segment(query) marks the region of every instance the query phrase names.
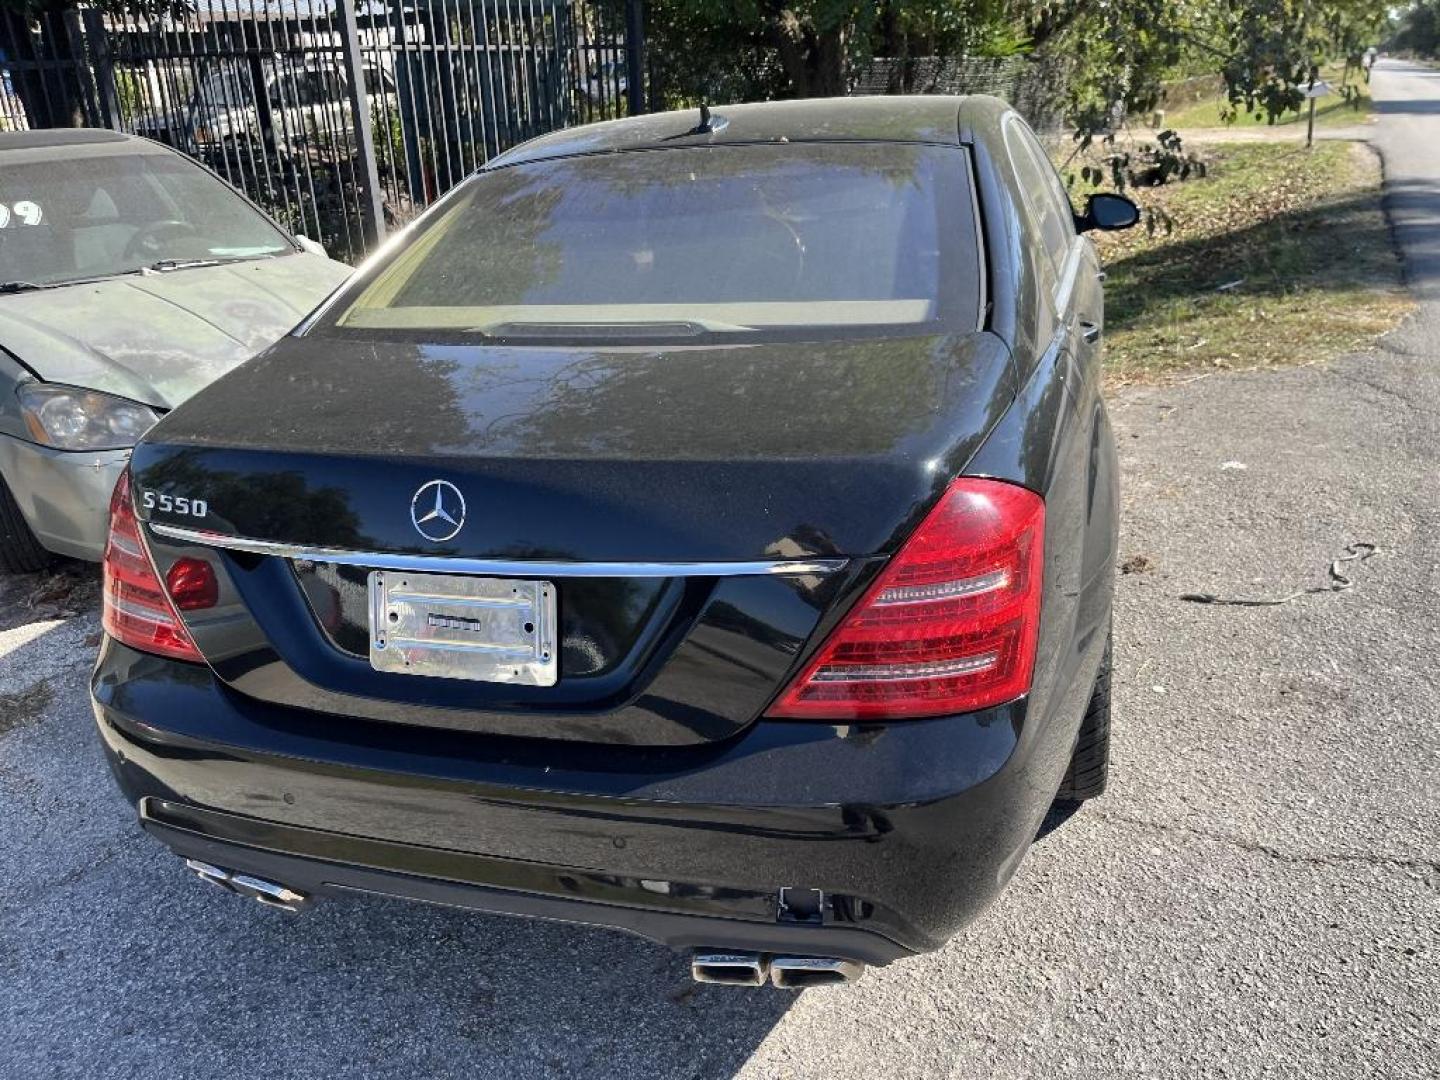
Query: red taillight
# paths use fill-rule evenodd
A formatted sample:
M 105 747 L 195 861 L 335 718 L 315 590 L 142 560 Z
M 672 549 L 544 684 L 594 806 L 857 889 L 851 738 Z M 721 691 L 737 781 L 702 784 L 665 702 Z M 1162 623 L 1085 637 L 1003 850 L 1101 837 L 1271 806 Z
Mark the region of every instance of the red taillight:
M 103 625 L 106 632 L 116 639 L 136 649 L 182 660 L 199 662 L 203 659 L 163 588 L 142 538 L 131 501 L 128 469 L 120 477 L 111 500 L 109 532 L 103 560 Z M 180 564 L 199 560 L 181 560 Z M 213 571 L 209 581 L 214 586 Z
M 769 716 L 823 720 L 911 718 L 973 711 L 1013 700 L 1029 692 L 1037 640 L 1043 567 L 1044 503 L 1037 494 L 1009 483 L 973 478 L 956 479 L 874 583 L 768 711 Z
M 192 557 L 182 557 L 172 565 L 165 578 L 168 595 L 177 610 L 182 611 L 209 609 L 218 603 L 218 583 L 213 569 L 209 563 Z

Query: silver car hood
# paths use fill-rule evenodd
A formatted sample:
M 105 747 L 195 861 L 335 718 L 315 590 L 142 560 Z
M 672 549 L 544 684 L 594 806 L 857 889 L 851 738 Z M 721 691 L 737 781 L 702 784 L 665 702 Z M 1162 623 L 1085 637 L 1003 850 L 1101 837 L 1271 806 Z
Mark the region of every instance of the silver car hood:
M 351 268 L 318 255 L 299 253 L 271 259 L 109 279 L 100 282 L 0 297 L 0 345 L 46 381 L 86 387 L 169 409 L 280 338 L 348 276 Z

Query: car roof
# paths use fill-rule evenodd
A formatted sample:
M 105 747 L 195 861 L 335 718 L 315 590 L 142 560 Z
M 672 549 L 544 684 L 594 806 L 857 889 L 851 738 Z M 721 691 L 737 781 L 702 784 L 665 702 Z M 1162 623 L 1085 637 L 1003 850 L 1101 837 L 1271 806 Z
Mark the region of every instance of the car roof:
M 493 160 L 490 167 L 589 153 L 762 142 L 867 141 L 921 142 L 961 145 L 962 114 L 977 111 L 988 113 L 1009 108 L 997 99 L 982 96 L 914 95 L 880 95 L 808 99 L 712 106 L 712 130 L 698 133 L 699 109 L 655 113 L 559 130 L 526 142 Z
M 0 132 L 0 154 L 23 153 L 26 160 L 63 159 L 91 156 L 106 156 L 123 146 L 126 152 L 165 152 L 165 148 L 140 137 L 107 129 L 83 128 L 68 128 L 5 132 Z
M 54 146 L 68 146 L 110 143 L 120 141 L 135 140 L 135 136 L 107 129 L 85 128 L 63 128 L 0 132 L 0 150 L 40 148 Z

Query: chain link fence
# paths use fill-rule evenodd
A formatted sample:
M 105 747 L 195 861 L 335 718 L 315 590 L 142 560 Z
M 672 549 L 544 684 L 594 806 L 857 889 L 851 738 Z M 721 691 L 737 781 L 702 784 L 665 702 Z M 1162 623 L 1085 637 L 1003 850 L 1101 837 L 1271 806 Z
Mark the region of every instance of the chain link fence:
M 1033 59 L 1021 56 L 997 58 L 919 56 L 903 58 L 875 57 L 851 74 L 851 94 L 987 94 L 1000 97 L 1015 107 L 1035 130 L 1049 137 L 1059 133 L 1064 125 L 1064 106 L 1071 75 L 1069 63 L 1057 58 Z

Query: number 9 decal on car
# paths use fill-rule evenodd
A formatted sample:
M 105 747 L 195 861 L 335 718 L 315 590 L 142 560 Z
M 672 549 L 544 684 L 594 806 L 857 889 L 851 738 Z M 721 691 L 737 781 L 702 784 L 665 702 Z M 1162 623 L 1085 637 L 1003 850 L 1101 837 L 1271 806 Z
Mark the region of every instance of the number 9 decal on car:
M 148 490 L 143 493 L 143 504 L 146 510 L 158 510 L 167 513 L 204 518 L 208 512 L 208 504 L 206 500 L 160 494 Z
M 0 203 L 0 229 L 5 228 L 11 224 L 12 219 L 16 219 L 19 226 L 32 226 L 40 224 L 43 218 L 43 211 L 40 205 L 30 200 L 19 200 L 14 203 L 13 207 Z

